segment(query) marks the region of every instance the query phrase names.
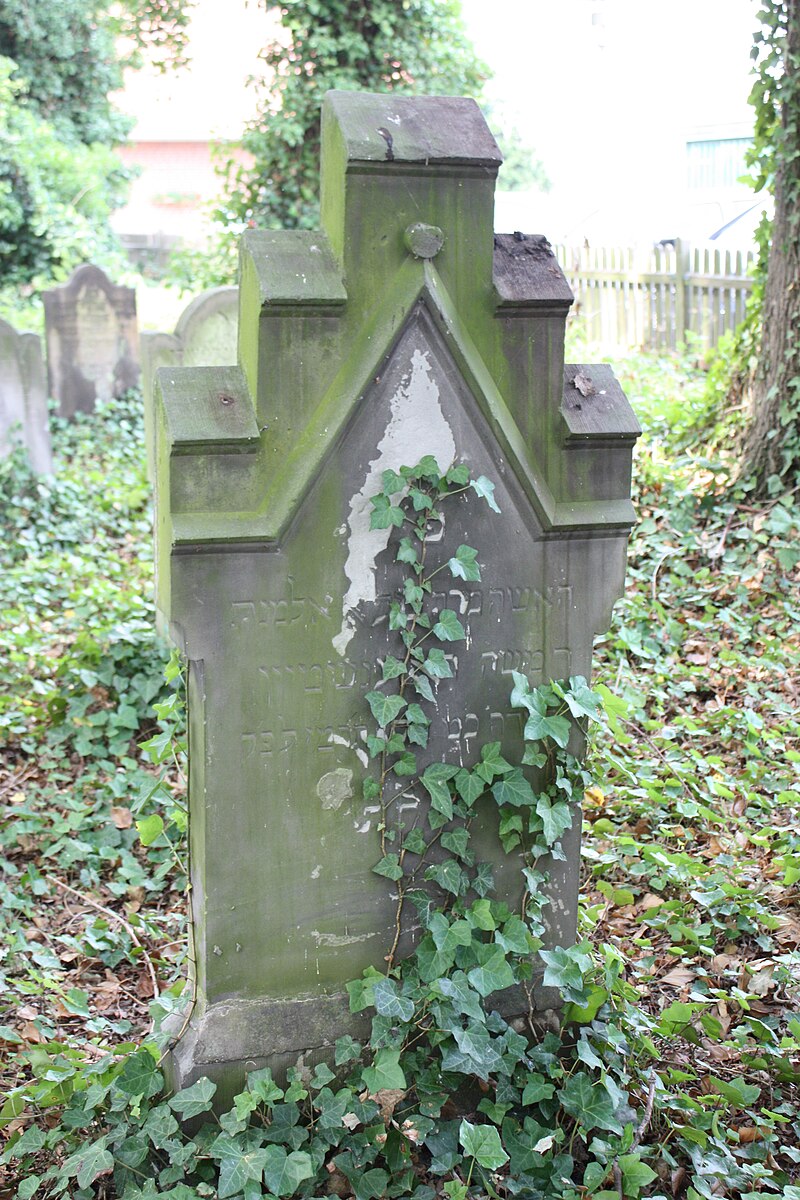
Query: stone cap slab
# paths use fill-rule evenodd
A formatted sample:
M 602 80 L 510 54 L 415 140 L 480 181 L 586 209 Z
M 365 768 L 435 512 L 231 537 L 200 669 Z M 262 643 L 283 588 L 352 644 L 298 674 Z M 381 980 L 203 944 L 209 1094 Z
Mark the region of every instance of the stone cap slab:
M 542 312 L 565 313 L 573 303 L 573 294 L 549 243 L 544 235 L 526 235 L 516 231 L 512 234 L 496 234 L 494 238 L 493 281 L 497 297 L 497 308 L 504 316 L 533 309 Z
M 504 159 L 476 102 L 470 98 L 447 96 L 423 97 L 332 91 L 326 94 L 324 106 L 337 122 L 343 139 L 348 168 L 389 163 L 422 165 L 427 168 L 475 165 L 496 173 Z
M 567 431 L 566 444 L 586 444 L 600 441 L 633 442 L 641 435 L 641 427 L 624 393 L 609 364 L 579 365 L 565 365 L 565 381 L 561 412 Z
M 168 439 L 173 453 L 182 454 L 197 452 L 207 454 L 212 444 L 215 453 L 256 447 L 259 443 L 259 431 L 243 372 L 237 367 L 215 367 L 177 368 L 162 367 L 156 373 L 156 381 L 169 401 L 165 406 Z
M 243 237 L 242 254 L 248 256 L 256 272 L 262 309 L 277 310 L 299 307 L 323 311 L 341 309 L 348 300 L 341 269 L 333 253 L 325 233 L 305 230 L 247 230 Z

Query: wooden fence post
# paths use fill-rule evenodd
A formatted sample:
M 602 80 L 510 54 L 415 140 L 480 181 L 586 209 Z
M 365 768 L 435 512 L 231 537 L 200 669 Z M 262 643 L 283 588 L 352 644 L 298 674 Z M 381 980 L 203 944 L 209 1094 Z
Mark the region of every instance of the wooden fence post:
M 685 341 L 687 327 L 687 311 L 686 296 L 689 247 L 680 239 L 676 239 L 675 244 L 675 319 L 674 346 L 677 351 Z

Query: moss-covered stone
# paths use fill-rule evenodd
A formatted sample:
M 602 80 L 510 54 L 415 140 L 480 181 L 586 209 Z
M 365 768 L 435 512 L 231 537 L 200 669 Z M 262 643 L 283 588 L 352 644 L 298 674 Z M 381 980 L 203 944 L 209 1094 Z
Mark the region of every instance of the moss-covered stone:
M 608 368 L 582 368 L 564 376 L 563 340 L 571 293 L 544 238 L 493 234 L 493 192 L 500 152 L 472 100 L 330 94 L 323 109 L 323 233 L 255 232 L 244 235 L 241 258 L 239 368 L 159 371 L 156 389 L 158 605 L 189 662 L 191 860 L 197 1006 L 171 1061 L 176 1084 L 208 1072 L 230 1091 L 248 1062 L 284 1067 L 302 1055 L 317 1056 L 354 1022 L 343 999 L 344 984 L 371 963 L 380 967 L 391 941 L 395 907 L 385 881 L 371 872 L 377 855 L 376 808 L 363 799 L 365 699 L 387 648 L 386 612 L 396 577 L 383 551 L 388 535 L 369 531 L 369 496 L 380 488 L 381 472 L 433 454 L 443 470 L 457 459 L 494 481 L 502 516 L 460 499 L 448 519 L 441 550 L 446 557 L 463 541 L 478 548 L 484 583 L 450 582 L 433 603 L 455 609 L 469 632 L 454 681 L 441 683 L 427 757 L 468 763 L 485 740 L 500 740 L 510 756 L 521 742 L 521 718 L 509 705 L 512 670 L 524 671 L 536 682 L 590 672 L 592 644 L 622 589 L 626 541 L 631 523 L 630 458 L 638 427 Z M 573 940 L 577 905 L 579 829 L 565 838 L 566 861 L 551 864 L 549 937 L 553 945 Z M 512 899 L 518 892 L 518 863 L 501 857 L 488 809 L 478 819 L 478 853 L 495 863 L 499 891 Z M 536 983 L 535 1001 L 546 1008 L 556 997 Z

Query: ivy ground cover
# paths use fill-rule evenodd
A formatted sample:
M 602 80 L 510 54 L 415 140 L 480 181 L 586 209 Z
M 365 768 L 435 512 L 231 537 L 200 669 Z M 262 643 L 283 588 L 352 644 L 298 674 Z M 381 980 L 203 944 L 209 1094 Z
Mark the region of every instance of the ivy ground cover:
M 524 1048 L 497 1027 L 477 1033 L 465 1014 L 460 1045 L 464 1087 L 435 1118 L 420 1110 L 406 1056 L 389 1035 L 362 1064 L 354 1047 L 337 1046 L 340 1074 L 293 1079 L 282 1089 L 264 1074 L 253 1078 L 232 1112 L 192 1139 L 177 1121 L 208 1117 L 212 1092 L 202 1086 L 170 1103 L 160 1097 L 152 1016 L 177 1004 L 184 970 L 184 790 L 180 746 L 180 694 L 163 678 L 169 652 L 154 633 L 149 492 L 145 483 L 139 398 L 134 395 L 68 427 L 56 423 L 57 477 L 36 481 L 17 459 L 1 465 L 4 566 L 0 611 L 2 773 L 0 780 L 3 1104 L 0 1185 L 8 1196 L 208 1196 L 451 1196 L 678 1197 L 800 1197 L 800 1017 L 797 1012 L 800 856 L 800 626 L 798 506 L 792 494 L 752 503 L 746 486 L 734 486 L 726 430 L 711 425 L 706 375 L 678 360 L 637 359 L 623 368 L 624 380 L 646 430 L 637 465 L 639 523 L 631 546 L 628 591 L 598 649 L 594 685 L 606 701 L 606 719 L 595 728 L 584 794 L 584 859 L 580 946 L 550 955 L 548 974 L 569 999 L 562 1022 L 524 1030 Z M 435 947 L 492 925 L 509 941 L 519 929 L 484 896 L 430 931 Z M 418 997 L 406 978 L 356 989 L 353 1002 L 373 1006 L 389 1032 L 410 1019 Z M 496 1063 L 498 1038 L 504 1055 L 517 1054 L 511 1078 Z

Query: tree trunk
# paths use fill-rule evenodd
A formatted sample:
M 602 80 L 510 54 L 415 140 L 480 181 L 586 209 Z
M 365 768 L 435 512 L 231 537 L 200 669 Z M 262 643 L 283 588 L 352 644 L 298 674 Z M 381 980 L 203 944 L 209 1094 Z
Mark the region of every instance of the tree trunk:
M 752 412 L 744 438 L 742 476 L 755 476 L 758 491 L 765 494 L 770 477 L 778 476 L 788 484 L 800 474 L 800 227 L 800 145 L 798 99 L 800 88 L 800 0 L 787 0 L 787 34 L 784 57 L 784 75 L 781 86 L 781 124 L 776 151 L 777 165 L 774 188 L 775 207 L 763 304 L 760 354 L 750 389 Z

